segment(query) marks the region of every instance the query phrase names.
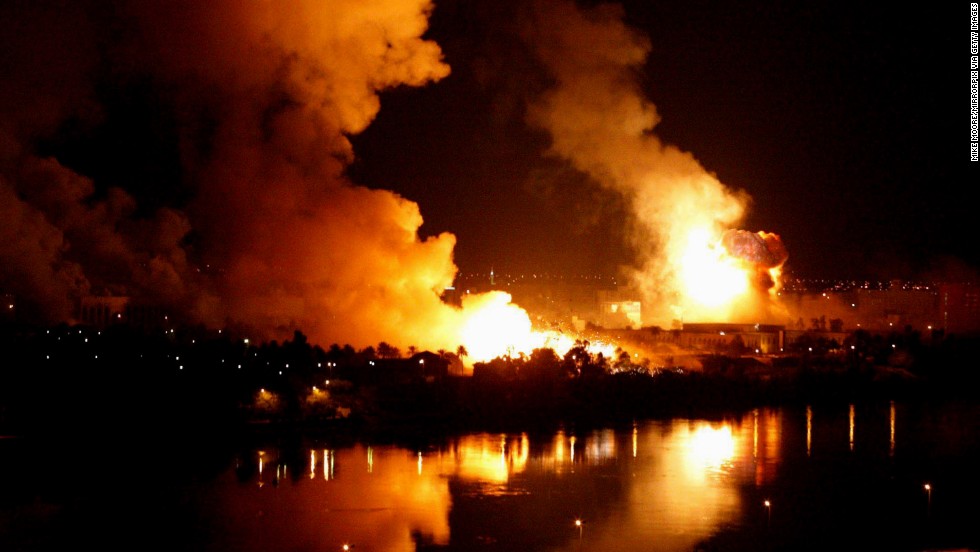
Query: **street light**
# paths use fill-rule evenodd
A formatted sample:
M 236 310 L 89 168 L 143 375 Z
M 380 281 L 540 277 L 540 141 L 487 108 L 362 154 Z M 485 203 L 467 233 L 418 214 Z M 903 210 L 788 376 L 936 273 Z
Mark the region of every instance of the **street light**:
M 923 487 L 926 492 L 927 496 L 927 515 L 931 513 L 931 493 L 932 489 L 931 484 L 927 482 Z

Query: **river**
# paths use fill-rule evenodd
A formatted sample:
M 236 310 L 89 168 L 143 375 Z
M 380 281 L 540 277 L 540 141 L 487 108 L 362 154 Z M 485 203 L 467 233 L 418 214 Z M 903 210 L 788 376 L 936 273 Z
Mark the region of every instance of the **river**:
M 875 402 L 758 409 L 719 419 L 646 420 L 620 427 L 580 430 L 571 427 L 541 434 L 476 432 L 397 442 L 293 436 L 216 443 L 145 439 L 90 443 L 81 438 L 69 445 L 12 438 L 0 439 L 0 551 L 24 551 L 76 549 L 133 550 L 148 548 L 235 552 L 302 551 L 390 551 L 457 550 L 461 551 L 894 550 L 978 549 L 980 542 L 980 408 L 976 404 Z

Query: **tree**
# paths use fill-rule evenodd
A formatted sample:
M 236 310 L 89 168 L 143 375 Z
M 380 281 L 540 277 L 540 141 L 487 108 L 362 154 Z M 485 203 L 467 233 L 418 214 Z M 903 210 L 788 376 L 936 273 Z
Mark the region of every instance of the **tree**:
M 386 359 L 400 358 L 400 353 L 399 349 L 386 342 L 383 341 L 378 344 L 377 350 L 377 354 L 379 358 Z

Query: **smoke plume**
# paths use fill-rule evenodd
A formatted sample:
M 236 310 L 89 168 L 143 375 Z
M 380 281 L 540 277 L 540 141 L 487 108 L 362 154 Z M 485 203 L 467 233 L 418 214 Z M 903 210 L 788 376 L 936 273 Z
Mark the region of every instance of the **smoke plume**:
M 609 4 L 581 10 L 572 1 L 544 0 L 533 3 L 523 35 L 552 80 L 552 86 L 529 105 L 528 123 L 549 133 L 552 139 L 550 151 L 605 186 L 620 192 L 632 206 L 633 246 L 638 260 L 630 275 L 643 296 L 644 323 L 668 323 L 677 317 L 691 321 L 703 317 L 724 316 L 731 321 L 750 310 L 755 317 L 760 310 L 743 302 L 737 312 L 722 313 L 700 310 L 681 294 L 679 267 L 692 229 L 701 229 L 718 236 L 741 221 L 751 200 L 744 191 L 728 189 L 689 153 L 664 142 L 652 132 L 660 120 L 655 105 L 645 98 L 636 77 L 650 50 L 650 40 L 625 24 L 623 8 Z M 767 302 L 763 289 L 757 294 L 761 307 Z
M 438 45 L 424 38 L 432 5 L 428 0 L 363 0 L 264 2 L 170 0 L 103 3 L 24 2 L 3 8 L 0 63 L 6 77 L 0 85 L 0 261 L 0 288 L 17 296 L 22 314 L 47 322 L 72 320 L 79 297 L 92 293 L 127 295 L 183 314 L 188 321 L 213 326 L 242 325 L 264 338 L 287 336 L 297 328 L 321 343 L 377 344 L 381 339 L 402 346 L 454 347 L 449 328 L 458 325 L 460 312 L 440 302 L 439 293 L 452 283 L 456 270 L 452 258 L 455 237 L 447 233 L 423 240 L 417 235 L 422 219 L 418 205 L 390 191 L 358 187 L 344 176 L 354 154 L 348 137 L 367 128 L 380 109 L 379 92 L 395 87 L 426 85 L 450 74 Z M 145 82 L 172 117 L 182 186 L 191 198 L 179 204 L 148 208 L 121 186 L 106 185 L 42 153 L 38 145 L 67 128 L 96 128 L 107 110 L 97 90 Z

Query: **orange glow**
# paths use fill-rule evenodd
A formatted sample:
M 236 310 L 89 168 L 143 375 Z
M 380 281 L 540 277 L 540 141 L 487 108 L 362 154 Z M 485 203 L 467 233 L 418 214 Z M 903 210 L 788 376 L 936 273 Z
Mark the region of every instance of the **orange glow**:
M 688 234 L 687 243 L 680 260 L 679 270 L 684 292 L 692 300 L 699 305 L 711 308 L 725 306 L 749 290 L 749 274 L 740 261 L 727 253 L 720 243 L 720 237 L 714 236 L 705 228 L 695 228 Z
M 536 337 L 532 332 L 530 319 L 524 310 L 510 302 L 511 295 L 501 292 L 490 292 L 469 300 L 476 307 L 471 307 L 464 302 L 464 312 L 473 310 L 465 320 L 462 330 L 462 341 L 473 361 L 487 361 L 500 356 L 512 356 L 519 352 L 528 353 L 538 346 Z
M 512 474 L 523 472 L 528 464 L 530 446 L 527 435 L 511 437 L 504 435 L 477 434 L 462 437 L 448 450 L 438 455 L 436 460 L 439 464 L 438 470 L 440 474 L 468 480 L 478 481 L 491 485 L 505 485 Z M 485 492 L 491 492 L 489 486 Z
M 669 266 L 677 293 L 673 308 L 674 315 L 688 321 L 703 320 L 731 320 L 751 315 L 754 319 L 767 310 L 781 288 L 782 263 L 785 259 L 785 253 L 777 235 L 764 232 L 750 233 L 740 230 L 725 230 L 723 226 L 704 221 L 695 216 L 691 224 L 681 224 L 674 244 L 668 246 L 664 262 Z M 735 232 L 741 239 L 730 240 L 730 232 Z
M 722 467 L 731 462 L 735 454 L 735 439 L 728 424 L 716 428 L 709 425 L 701 425 L 690 435 L 688 451 L 688 466 L 694 475 L 699 475 L 719 471 Z
M 550 330 L 545 331 L 533 329 L 529 314 L 522 308 L 511 302 L 511 294 L 499 291 L 493 291 L 484 294 L 470 295 L 464 298 L 462 313 L 463 319 L 460 339 L 467 352 L 468 362 L 485 362 L 498 357 L 513 357 L 528 355 L 537 348 L 552 348 L 560 357 L 576 346 L 576 337 Z M 606 358 L 614 358 L 616 346 L 598 341 L 590 341 L 586 349 L 592 354 L 602 353 Z

